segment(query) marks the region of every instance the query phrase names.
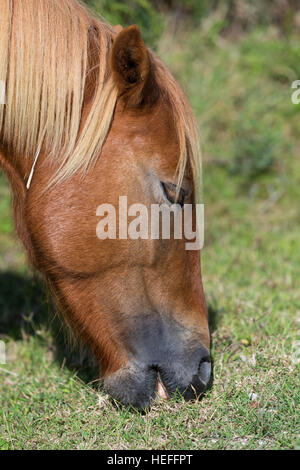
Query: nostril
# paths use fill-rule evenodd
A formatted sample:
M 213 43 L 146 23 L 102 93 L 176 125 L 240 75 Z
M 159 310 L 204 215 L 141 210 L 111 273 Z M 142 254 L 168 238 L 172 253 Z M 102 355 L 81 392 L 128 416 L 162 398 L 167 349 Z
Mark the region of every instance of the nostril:
M 211 375 L 211 361 L 209 356 L 207 356 L 200 361 L 198 372 L 199 379 L 200 379 L 204 386 L 208 386 L 207 385 L 209 382 Z

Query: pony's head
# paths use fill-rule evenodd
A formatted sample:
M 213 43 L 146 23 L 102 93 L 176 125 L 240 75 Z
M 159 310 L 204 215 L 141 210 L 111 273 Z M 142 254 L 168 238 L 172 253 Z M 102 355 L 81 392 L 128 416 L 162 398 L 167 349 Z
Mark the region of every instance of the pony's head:
M 93 60 L 93 54 L 85 54 L 85 64 L 77 67 L 78 80 L 70 81 L 68 89 L 61 78 L 61 90 L 49 82 L 56 72 L 52 63 L 47 64 L 51 72 L 37 86 L 37 104 L 41 95 L 43 107 L 36 120 L 46 119 L 27 143 L 17 142 L 17 147 L 30 149 L 31 142 L 43 143 L 30 188 L 26 197 L 26 230 L 29 234 L 35 264 L 46 276 L 69 325 L 93 350 L 99 362 L 105 390 L 120 402 L 143 409 L 149 405 L 160 382 L 166 396 L 178 391 L 187 399 L 195 398 L 205 390 L 210 378 L 209 335 L 207 313 L 201 278 L 199 250 L 186 250 L 187 240 L 183 237 L 176 237 L 172 227 L 169 239 L 164 239 L 160 230 L 158 236 L 128 236 L 127 230 L 135 234 L 146 225 L 151 226 L 151 210 L 155 205 L 164 204 L 166 209 L 177 201 L 176 210 L 170 216 L 172 222 L 186 211 L 185 204 L 195 205 L 200 175 L 200 160 L 197 131 L 192 112 L 181 89 L 163 64 L 146 48 L 138 28 L 133 25 L 117 34 L 93 20 L 95 27 L 86 27 L 91 41 L 86 41 L 86 48 L 95 43 L 95 58 L 102 46 L 102 61 Z M 13 112 L 14 80 L 21 62 L 16 59 L 15 73 L 12 63 L 8 102 L 4 133 L 7 141 L 13 140 L 12 130 L 28 122 L 18 123 L 18 115 Z M 48 159 L 54 122 L 49 123 L 48 104 L 50 98 L 53 117 L 58 121 L 64 109 L 71 118 L 63 120 L 73 141 L 72 147 L 67 139 L 54 136 L 55 150 Z M 19 171 L 28 177 L 33 162 L 21 160 Z M 124 231 L 122 224 L 124 212 L 133 225 Z M 61 146 L 68 158 L 55 158 L 55 153 Z M 72 111 L 80 115 L 80 125 L 71 121 Z M 72 68 L 78 54 L 76 49 L 72 58 L 65 57 Z M 113 231 L 113 237 L 106 237 L 100 229 L 104 227 Z M 138 223 L 132 217 L 138 213 L 144 217 Z M 38 3 L 51 8 L 52 2 L 43 1 Z M 61 5 L 73 5 L 73 0 L 64 1 Z M 70 101 L 63 96 L 71 91 Z M 84 83 L 79 82 L 87 69 Z M 101 152 L 96 155 L 101 138 Z M 82 93 L 76 94 L 77 85 Z M 35 119 L 29 121 L 34 128 Z M 36 4 L 38 18 L 40 7 Z M 53 41 L 58 40 L 53 31 Z M 74 47 L 81 47 L 78 40 Z M 49 26 L 47 36 L 53 30 Z M 41 61 L 50 55 L 45 53 Z M 12 38 L 19 36 L 13 31 Z
M 186 239 L 175 240 L 173 231 L 171 240 L 143 240 L 113 243 L 105 242 L 102 249 L 106 252 L 106 266 L 113 278 L 113 289 L 107 292 L 109 308 L 114 311 L 113 317 L 126 358 L 124 365 L 104 379 L 105 389 L 121 401 L 139 407 L 148 405 L 155 392 L 159 380 L 168 396 L 177 390 L 186 398 L 194 398 L 204 391 L 210 379 L 209 338 L 207 315 L 201 280 L 199 251 L 186 251 Z M 119 99 L 113 124 L 104 152 L 108 171 L 112 174 L 104 183 L 106 197 L 116 204 L 118 195 L 127 195 L 129 204 L 142 203 L 149 208 L 154 204 L 173 204 L 176 200 L 182 205 L 195 202 L 200 176 L 200 155 L 198 147 L 198 138 L 192 113 L 180 88 L 166 69 L 145 47 L 138 28 L 133 26 L 120 33 L 114 43 L 111 60 L 113 76 L 119 92 Z

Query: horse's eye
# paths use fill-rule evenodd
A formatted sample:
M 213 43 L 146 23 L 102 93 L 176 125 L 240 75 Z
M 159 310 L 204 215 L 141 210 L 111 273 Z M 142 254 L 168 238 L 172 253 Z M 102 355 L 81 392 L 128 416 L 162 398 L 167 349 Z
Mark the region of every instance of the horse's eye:
M 176 201 L 177 191 L 177 186 L 172 183 L 167 183 L 161 182 L 161 184 L 164 194 L 165 198 L 172 204 L 178 203 L 182 208 L 184 204 L 188 194 L 187 193 L 183 188 L 180 188 L 180 190 Z

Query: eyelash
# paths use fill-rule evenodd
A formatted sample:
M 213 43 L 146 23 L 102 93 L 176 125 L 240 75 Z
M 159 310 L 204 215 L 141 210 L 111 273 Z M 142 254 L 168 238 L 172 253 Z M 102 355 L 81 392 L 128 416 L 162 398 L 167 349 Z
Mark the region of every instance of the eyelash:
M 167 183 L 161 182 L 161 186 L 165 197 L 169 202 L 169 203 L 173 204 L 178 203 L 182 208 L 186 199 L 187 195 L 186 191 L 182 188 L 181 187 L 178 195 L 177 202 L 176 199 L 176 195 L 177 187 L 171 183 Z

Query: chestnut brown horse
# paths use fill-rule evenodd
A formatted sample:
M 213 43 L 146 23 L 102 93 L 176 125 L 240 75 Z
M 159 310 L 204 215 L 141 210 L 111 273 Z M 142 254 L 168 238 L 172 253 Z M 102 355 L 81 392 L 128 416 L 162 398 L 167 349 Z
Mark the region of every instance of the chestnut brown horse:
M 197 132 L 192 112 L 182 91 L 168 70 L 144 44 L 138 27 L 113 28 L 95 17 L 75 0 L 1 0 L 0 35 L 0 79 L 5 88 L 5 104 L 0 104 L 0 163 L 11 184 L 14 200 L 14 210 L 17 232 L 25 247 L 31 264 L 41 272 L 51 289 L 60 311 L 71 330 L 90 347 L 98 361 L 105 390 L 122 403 L 140 408 L 148 407 L 158 388 L 164 396 L 170 396 L 177 390 L 187 399 L 193 399 L 206 389 L 210 377 L 209 336 L 207 312 L 202 284 L 199 251 L 186 251 L 184 240 L 142 240 L 99 240 L 96 235 L 96 209 L 103 202 L 118 206 L 119 195 L 127 196 L 128 204 L 141 203 L 148 207 L 159 202 L 173 203 L 177 194 L 184 200 L 189 198 L 194 205 L 200 165 L 200 157 Z

